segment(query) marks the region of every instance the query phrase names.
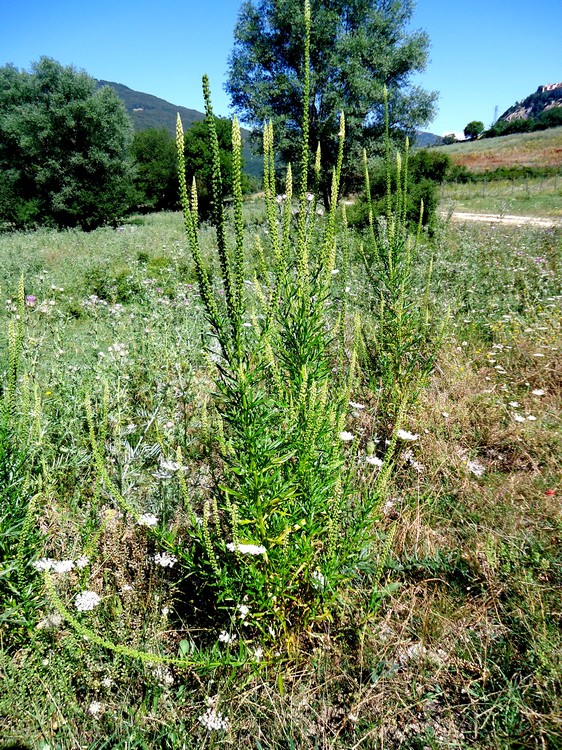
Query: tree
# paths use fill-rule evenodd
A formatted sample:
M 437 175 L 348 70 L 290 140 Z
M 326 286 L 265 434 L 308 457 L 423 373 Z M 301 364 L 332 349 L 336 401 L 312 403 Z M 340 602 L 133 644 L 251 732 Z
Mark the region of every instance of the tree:
M 132 195 L 132 175 L 129 148 L 133 133 L 131 123 L 123 104 L 113 90 L 108 87 L 96 88 L 95 80 L 72 67 L 64 67 L 50 58 L 44 57 L 32 65 L 31 72 L 21 71 L 10 65 L 0 68 L 0 219 L 18 227 L 40 223 L 55 226 L 79 226 L 90 229 L 115 220 L 128 209 Z
M 156 210 L 176 209 L 178 202 L 178 186 L 176 144 L 174 139 L 165 127 L 146 129 L 135 134 L 131 149 L 135 165 L 135 186 L 138 191 L 138 203 L 140 207 Z
M 463 132 L 464 132 L 465 137 L 471 140 L 475 140 L 477 138 L 483 133 L 485 128 L 483 122 L 479 121 L 470 121 L 466 126 Z
M 206 219 L 210 217 L 212 196 L 212 156 L 207 121 L 195 122 L 184 134 L 184 149 L 186 169 L 186 177 L 188 186 L 195 176 L 197 186 L 199 211 L 202 218 Z M 227 118 L 215 117 L 215 127 L 219 144 L 222 185 L 224 197 L 231 196 L 233 183 L 232 174 L 233 169 L 232 156 L 232 122 Z M 245 193 L 250 190 L 252 179 L 242 173 L 242 188 Z
M 312 0 L 310 130 L 310 149 L 313 154 L 320 142 L 326 180 L 323 189 L 326 197 L 331 170 L 336 160 L 340 110 L 346 114 L 346 167 L 343 175 L 344 189 L 352 189 L 362 180 L 361 153 L 363 146 L 372 152 L 383 131 L 384 87 L 388 90 L 391 133 L 409 133 L 429 122 L 433 113 L 436 95 L 408 85 L 411 73 L 423 70 L 427 61 L 428 39 L 425 33 L 406 31 L 413 13 L 413 0 Z M 258 130 L 270 117 L 275 125 L 277 151 L 285 161 L 298 162 L 302 101 L 304 24 L 302 0 L 246 0 L 240 10 L 234 33 L 235 40 L 230 59 L 226 88 L 241 120 Z

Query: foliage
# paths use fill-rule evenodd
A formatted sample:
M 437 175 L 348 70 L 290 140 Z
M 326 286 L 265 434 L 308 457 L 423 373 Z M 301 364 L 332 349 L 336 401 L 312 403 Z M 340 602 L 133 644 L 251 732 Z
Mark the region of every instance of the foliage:
M 0 219 L 15 227 L 32 226 L 38 223 L 57 226 L 79 226 L 88 230 L 119 218 L 129 208 L 133 178 L 127 149 L 132 137 L 132 126 L 122 103 L 113 90 L 107 87 L 96 89 L 95 81 L 84 73 L 62 65 L 44 56 L 32 66 L 31 72 L 20 71 L 9 65 L 0 70 Z
M 208 117 L 205 121 L 194 123 L 184 134 L 184 154 L 186 174 L 189 186 L 195 180 L 197 188 L 198 206 L 201 217 L 205 219 L 209 218 L 213 210 L 212 173 L 212 152 L 209 135 L 209 122 Z M 232 122 L 226 118 L 214 117 L 214 128 L 218 144 L 222 182 L 222 198 L 233 196 Z M 253 184 L 248 176 L 242 175 L 242 192 L 248 192 Z
M 484 123 L 480 121 L 470 121 L 464 129 L 464 133 L 465 137 L 471 140 L 474 140 L 480 136 L 483 132 L 485 128 Z
M 174 210 L 178 204 L 177 179 L 177 162 L 175 141 L 165 128 L 152 128 L 135 133 L 131 147 L 131 151 L 135 166 L 135 178 L 134 183 L 139 195 L 137 200 L 139 207 L 150 210 Z
M 410 227 L 415 229 L 421 218 L 422 226 L 435 227 L 438 198 L 438 185 L 444 181 L 451 168 L 451 161 L 448 155 L 435 149 L 418 149 L 408 159 L 408 184 L 404 199 L 405 216 Z M 369 217 L 370 211 L 375 217 L 384 216 L 387 210 L 388 169 L 391 169 L 391 183 L 396 184 L 399 179 L 395 162 L 389 165 L 384 159 L 377 158 L 369 163 L 368 168 L 370 198 L 363 192 L 349 212 L 349 225 L 366 228 L 370 222 Z
M 18 293 L 17 312 L 10 321 L 8 339 L 8 355 L 7 366 L 0 391 L 0 597 L 2 601 L 2 611 L 0 615 L 0 635 L 9 628 L 9 636 L 6 640 L 6 647 L 12 646 L 27 638 L 40 600 L 34 581 L 33 573 L 29 566 L 39 546 L 39 534 L 34 525 L 32 514 L 35 499 L 32 495 L 31 482 L 33 460 L 32 451 L 32 439 L 40 423 L 36 405 L 34 419 L 30 419 L 31 399 L 29 376 L 22 373 L 22 352 L 24 332 L 24 286 L 21 278 Z
M 525 133 L 539 131 L 562 126 L 562 107 L 558 106 L 544 111 L 537 115 L 524 118 L 516 118 L 508 121 L 504 120 L 499 120 L 487 130 L 483 133 L 484 137 L 489 138 L 516 133 Z
M 360 156 L 363 146 L 372 151 L 383 130 L 383 89 L 388 87 L 391 132 L 409 132 L 429 121 L 433 111 L 436 95 L 406 84 L 411 73 L 424 69 L 427 58 L 428 39 L 424 33 L 406 31 L 413 12 L 413 2 L 379 3 L 372 0 L 327 2 L 316 0 L 312 5 L 314 22 L 311 31 L 311 92 L 308 115 L 310 124 L 309 136 L 311 154 L 320 145 L 324 167 L 321 189 L 326 206 L 329 198 L 331 173 L 336 164 L 338 149 L 338 112 L 344 110 L 346 117 L 346 154 L 342 177 L 342 191 L 347 192 L 361 184 Z M 277 141 L 277 151 L 286 162 L 299 163 L 301 127 L 303 23 L 300 12 L 300 1 L 247 0 L 241 8 L 235 30 L 235 44 L 231 56 L 227 87 L 235 109 L 244 121 L 259 129 L 266 120 L 272 119 Z
M 365 264 L 365 272 L 371 284 L 374 318 L 365 322 L 363 328 L 364 353 L 363 360 L 365 376 L 373 390 L 379 390 L 379 413 L 384 423 L 399 424 L 403 411 L 414 403 L 431 372 L 439 349 L 438 340 L 431 319 L 428 301 L 432 262 L 426 272 L 425 292 L 422 300 L 416 292 L 413 271 L 424 211 L 423 200 L 418 206 L 418 234 L 414 236 L 409 227 L 409 163 L 408 140 L 403 156 L 398 152 L 394 171 L 390 161 L 390 146 L 387 130 L 385 167 L 386 177 L 385 212 L 375 220 L 366 152 L 364 158 L 368 228 L 365 243 L 361 248 Z M 449 161 L 443 154 L 425 153 L 419 152 L 415 169 L 419 185 L 433 184 L 427 175 L 443 180 Z

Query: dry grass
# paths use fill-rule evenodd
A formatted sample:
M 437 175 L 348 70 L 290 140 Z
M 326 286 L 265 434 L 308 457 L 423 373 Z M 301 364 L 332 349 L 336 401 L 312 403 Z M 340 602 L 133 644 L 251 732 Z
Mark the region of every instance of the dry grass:
M 547 167 L 562 168 L 562 127 L 525 134 L 515 134 L 470 142 L 453 144 L 439 148 L 449 155 L 455 164 L 466 166 L 469 170 L 477 172 L 491 171 L 501 167 L 525 166 L 534 167 Z

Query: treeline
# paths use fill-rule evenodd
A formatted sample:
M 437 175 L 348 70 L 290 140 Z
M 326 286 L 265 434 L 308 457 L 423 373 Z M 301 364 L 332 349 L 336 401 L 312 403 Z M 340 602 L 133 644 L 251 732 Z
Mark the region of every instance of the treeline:
M 482 137 L 489 138 L 518 133 L 525 133 L 549 129 L 555 127 L 562 126 L 562 107 L 555 107 L 546 110 L 536 116 L 531 116 L 527 118 L 520 118 L 509 121 L 499 120 L 487 130 L 483 132 Z
M 130 212 L 179 208 L 175 139 L 164 129 L 151 129 L 135 134 L 130 118 L 119 96 L 108 85 L 98 88 L 94 79 L 70 66 L 66 67 L 44 56 L 27 71 L 20 71 L 10 64 L 0 68 L 0 225 L 14 229 L 32 228 L 38 225 L 58 227 L 79 227 L 86 230 L 117 221 Z M 187 179 L 191 182 L 195 177 L 199 191 L 199 210 L 204 218 L 210 211 L 210 159 L 206 122 L 198 122 L 186 131 L 184 144 Z M 224 195 L 228 196 L 232 188 L 231 126 L 230 120 L 216 118 L 216 129 L 219 141 Z M 246 178 L 242 189 L 252 190 L 251 178 Z

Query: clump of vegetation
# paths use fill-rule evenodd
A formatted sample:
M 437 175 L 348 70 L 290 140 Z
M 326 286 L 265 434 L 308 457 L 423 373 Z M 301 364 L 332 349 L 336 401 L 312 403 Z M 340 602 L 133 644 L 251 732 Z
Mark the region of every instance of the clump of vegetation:
M 31 72 L 21 71 L 10 65 L 0 68 L 0 167 L 2 174 L 0 185 L 0 220 L 18 228 L 41 224 L 59 227 L 76 226 L 90 230 L 100 225 L 114 221 L 125 213 L 132 201 L 132 170 L 128 149 L 133 136 L 132 126 L 123 104 L 113 90 L 108 87 L 97 88 L 94 79 L 69 67 L 64 67 L 49 58 L 44 57 L 33 65 Z
M 483 750 L 558 747 L 562 688 L 560 512 L 561 310 L 559 229 L 437 224 L 432 235 L 410 228 L 407 213 L 411 157 L 388 153 L 384 213 L 377 218 L 367 171 L 367 228 L 351 229 L 339 197 L 345 119 L 340 118 L 339 145 L 328 212 L 308 185 L 319 182 L 320 159 L 309 176 L 306 117 L 295 200 L 290 169 L 281 195 L 276 192 L 272 127 L 264 132 L 264 199 L 242 202 L 239 128 L 232 125 L 233 204 L 223 205 L 218 137 L 207 91 L 212 176 L 212 222 L 198 224 L 198 198 L 183 169 L 183 134 L 178 132 L 182 214 L 155 213 L 113 229 L 0 233 L 0 253 L 6 286 L 0 316 L 9 333 L 0 339 L 3 381 L 0 404 L 0 489 L 9 512 L 0 514 L 0 591 L 6 606 L 0 620 L 0 744 L 34 747 L 181 750 L 185 748 L 251 746 L 262 749 L 473 747 Z

